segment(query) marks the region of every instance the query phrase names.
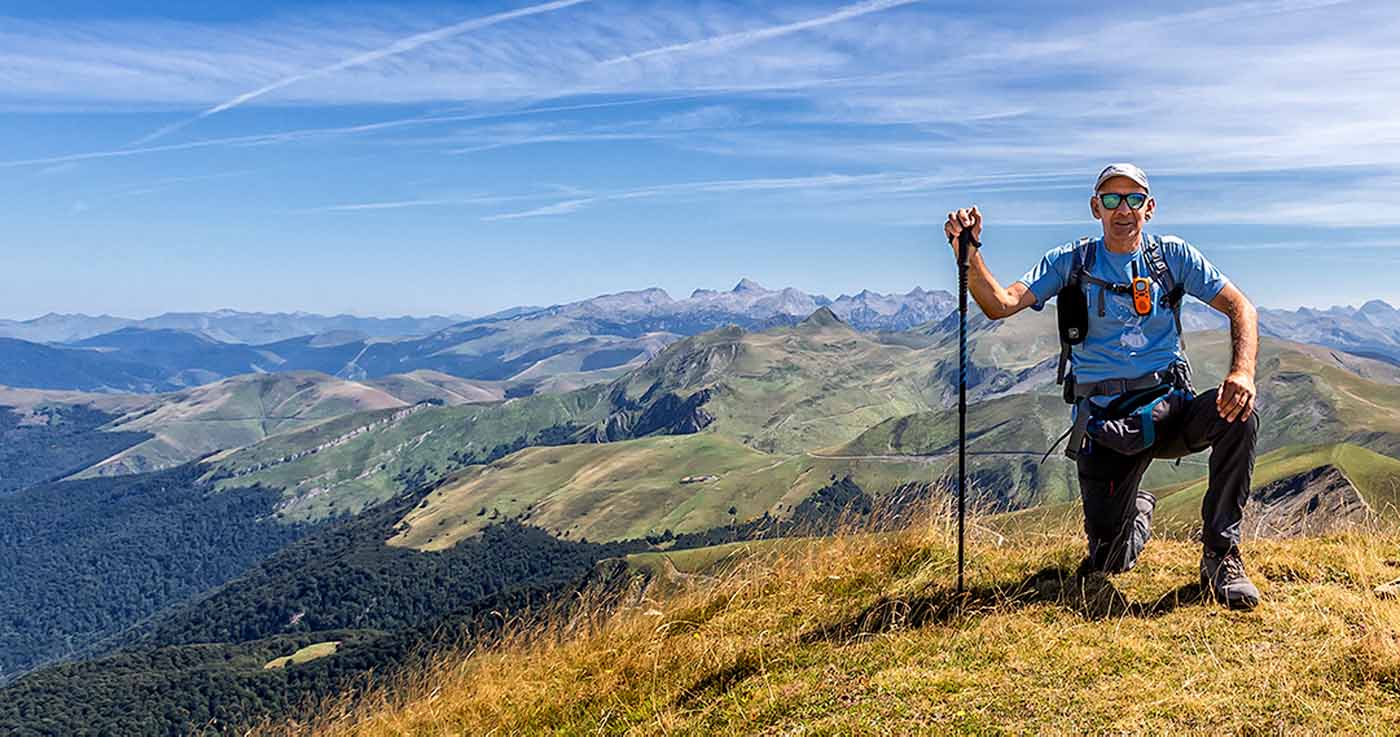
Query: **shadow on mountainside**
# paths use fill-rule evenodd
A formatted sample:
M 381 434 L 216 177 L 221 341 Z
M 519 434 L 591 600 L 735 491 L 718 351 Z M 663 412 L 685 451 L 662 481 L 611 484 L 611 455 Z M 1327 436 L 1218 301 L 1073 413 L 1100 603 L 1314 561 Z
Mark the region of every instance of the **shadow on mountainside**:
M 1126 617 L 1148 618 L 1164 615 L 1183 605 L 1199 603 L 1205 598 L 1199 583 L 1187 583 L 1151 602 L 1131 602 L 1106 578 L 1099 574 L 1080 580 L 1073 571 L 1060 567 L 1046 567 L 1011 585 L 972 588 L 960 595 L 953 588 L 940 588 L 927 595 L 884 597 L 849 618 L 805 633 L 800 637 L 803 643 L 828 642 L 844 643 L 892 630 L 951 624 L 962 617 L 997 613 L 1044 603 L 1059 605 L 1092 620 Z

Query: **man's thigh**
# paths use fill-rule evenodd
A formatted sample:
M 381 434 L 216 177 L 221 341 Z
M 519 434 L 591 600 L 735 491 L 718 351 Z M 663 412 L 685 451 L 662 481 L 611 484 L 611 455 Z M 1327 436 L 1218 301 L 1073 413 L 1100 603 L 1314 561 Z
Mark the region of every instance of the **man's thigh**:
M 1131 456 L 1120 454 L 1100 446 L 1093 446 L 1085 453 L 1081 453 L 1077 462 L 1081 496 L 1084 508 L 1086 533 L 1092 538 L 1102 540 L 1113 540 L 1124 530 L 1127 523 L 1136 513 L 1135 499 L 1142 476 L 1153 459 L 1153 453 L 1143 453 Z
M 1211 446 L 1211 430 L 1219 420 L 1216 404 L 1217 389 L 1211 389 L 1196 396 L 1181 409 L 1159 432 L 1159 439 L 1150 452 L 1155 458 L 1174 459 L 1206 450 Z

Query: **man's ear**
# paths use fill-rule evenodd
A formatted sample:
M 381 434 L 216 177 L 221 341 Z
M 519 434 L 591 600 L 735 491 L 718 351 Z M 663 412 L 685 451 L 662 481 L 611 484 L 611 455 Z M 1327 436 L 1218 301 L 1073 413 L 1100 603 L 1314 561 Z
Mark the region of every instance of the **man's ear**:
M 1149 197 L 1145 206 L 1145 218 L 1149 220 L 1152 218 L 1155 212 L 1155 198 Z
M 1102 219 L 1099 202 L 1097 197 L 1090 197 L 1090 203 L 1091 213 L 1096 220 L 1100 220 Z

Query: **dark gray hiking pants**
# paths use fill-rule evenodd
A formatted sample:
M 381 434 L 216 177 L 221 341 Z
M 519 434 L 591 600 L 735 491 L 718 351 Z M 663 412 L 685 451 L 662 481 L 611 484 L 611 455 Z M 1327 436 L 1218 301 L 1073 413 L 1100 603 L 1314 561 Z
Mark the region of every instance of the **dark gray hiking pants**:
M 1197 396 L 1166 426 L 1158 429 L 1158 439 L 1150 450 L 1136 455 L 1123 455 L 1089 441 L 1077 461 L 1089 556 L 1096 569 L 1118 573 L 1132 568 L 1150 536 L 1151 515 L 1156 499 L 1138 488 L 1145 471 L 1154 459 L 1179 457 L 1211 448 L 1208 488 L 1202 503 L 1203 545 L 1223 553 L 1239 542 L 1242 516 L 1250 488 L 1259 423 L 1257 410 L 1247 421 L 1228 422 L 1220 417 L 1215 406 L 1217 391 L 1213 389 Z

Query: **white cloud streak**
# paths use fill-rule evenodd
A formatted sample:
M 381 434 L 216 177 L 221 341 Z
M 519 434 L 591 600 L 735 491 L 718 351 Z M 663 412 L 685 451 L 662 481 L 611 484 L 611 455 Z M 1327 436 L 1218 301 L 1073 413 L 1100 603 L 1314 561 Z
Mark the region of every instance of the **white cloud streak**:
M 1089 18 L 1068 13 L 1028 13 L 1014 30 L 993 19 L 926 4 L 882 16 L 895 3 L 859 3 L 803 21 L 755 29 L 751 7 L 719 2 L 698 7 L 594 5 L 588 13 L 560 15 L 425 45 L 386 64 L 350 67 L 315 84 L 264 93 L 268 102 L 290 105 L 443 101 L 474 106 L 477 111 L 56 156 L 15 156 L 0 167 L 60 165 L 94 159 L 361 136 L 367 145 L 439 147 L 460 153 L 541 143 L 569 144 L 637 139 L 662 140 L 691 156 L 732 157 L 746 172 L 765 165 L 779 172 L 896 170 L 925 176 L 859 182 L 836 192 L 846 198 L 885 196 L 891 219 L 918 219 L 909 209 L 927 191 L 998 194 L 1006 204 L 1078 182 L 1106 159 L 1130 158 L 1181 187 L 1168 210 L 1183 223 L 1186 201 L 1194 221 L 1400 222 L 1396 188 L 1367 186 L 1349 174 L 1330 174 L 1337 201 L 1317 205 L 1317 193 L 1289 186 L 1287 173 L 1346 168 L 1400 171 L 1400 52 L 1392 41 L 1400 31 L 1400 14 L 1389 4 L 1346 3 L 1346 23 L 1336 23 L 1339 0 L 1312 1 L 1227 3 L 1166 14 L 1156 5 L 1120 9 L 1117 25 L 1085 27 Z M 347 55 L 346 48 L 386 48 L 393 38 L 359 21 L 311 31 L 253 33 L 274 49 L 291 49 L 285 64 L 267 49 L 195 28 L 190 34 L 208 53 L 157 51 L 110 41 L 78 64 L 77 53 L 36 31 L 30 41 L 0 32 L 0 76 L 13 84 L 0 93 L 0 104 L 28 99 L 139 100 L 152 87 L 197 97 L 256 79 L 285 79 Z M 703 116 L 677 134 L 674 109 L 653 116 L 643 105 L 717 98 L 733 117 Z M 548 115 L 558 122 L 535 133 L 475 135 L 470 122 Z M 618 198 L 567 198 L 528 217 L 574 213 Z M 546 103 L 563 95 L 621 95 L 629 98 L 571 105 Z M 378 133 L 445 126 L 414 141 L 374 138 Z M 1248 203 L 1194 195 L 1193 191 L 1221 193 L 1227 179 Z M 1055 204 L 1043 198 L 1021 219 L 1052 218 Z M 975 185 L 967 173 L 1007 174 L 1004 183 Z M 1017 180 L 1017 168 L 1053 173 L 1061 179 Z M 53 68 L 76 74 L 73 82 L 40 76 Z M 180 71 L 178 84 L 157 73 L 168 67 Z M 1130 54 L 1104 38 L 1131 39 Z M 576 183 L 590 185 L 593 172 L 581 167 Z M 227 70 L 228 79 L 199 70 Z
M 408 53 L 426 45 L 443 41 L 467 33 L 516 19 L 555 11 L 590 1 L 586 0 L 555 0 L 553 1 L 472 19 L 400 39 L 386 46 L 356 55 L 332 64 L 282 78 L 253 90 L 246 92 L 207 109 L 192 118 L 166 126 L 134 142 L 134 146 L 141 146 L 210 116 L 230 110 L 265 95 L 304 81 L 327 76 L 353 68 L 372 64 L 388 58 Z
M 869 0 L 840 8 L 835 12 L 812 19 L 753 30 L 724 34 L 698 40 L 674 44 L 616 57 L 603 61 L 601 65 L 611 65 L 635 62 L 655 57 L 691 53 L 713 53 L 731 50 L 748 45 L 857 18 L 866 15 L 918 2 L 921 0 Z

